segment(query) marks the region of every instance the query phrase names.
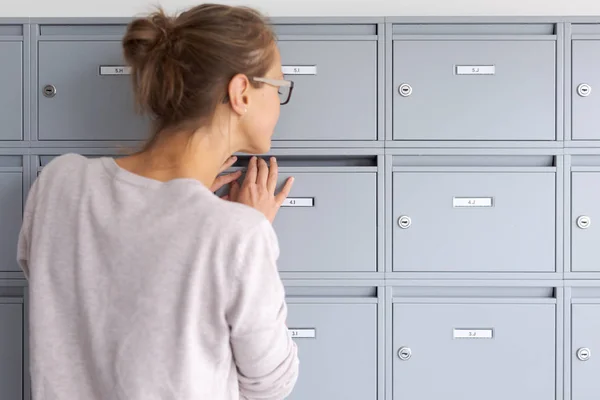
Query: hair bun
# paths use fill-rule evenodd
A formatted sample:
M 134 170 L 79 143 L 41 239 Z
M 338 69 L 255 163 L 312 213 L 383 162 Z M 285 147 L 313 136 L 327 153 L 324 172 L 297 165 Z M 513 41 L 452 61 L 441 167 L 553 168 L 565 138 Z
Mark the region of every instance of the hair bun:
M 126 35 L 123 40 L 123 45 L 124 55 L 126 62 L 136 69 L 146 64 L 149 58 L 161 53 L 168 51 L 172 46 L 174 38 L 174 20 L 161 9 L 148 17 L 136 19 L 129 24 Z

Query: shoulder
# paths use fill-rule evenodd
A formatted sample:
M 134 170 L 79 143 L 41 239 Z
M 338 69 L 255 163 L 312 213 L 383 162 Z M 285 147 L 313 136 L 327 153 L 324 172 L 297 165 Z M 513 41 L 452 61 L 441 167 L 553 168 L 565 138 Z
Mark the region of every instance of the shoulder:
M 68 153 L 54 158 L 44 165 L 36 181 L 40 186 L 44 187 L 58 181 L 69 182 L 77 182 L 77 177 L 85 174 L 87 170 L 87 167 L 92 160 L 89 159 L 85 156 L 73 153 Z
M 208 234 L 231 249 L 234 257 L 243 259 L 248 257 L 248 252 L 257 247 L 266 246 L 273 257 L 277 258 L 279 254 L 279 248 L 276 234 L 270 221 L 265 217 L 263 213 L 249 206 L 242 204 L 225 200 L 214 195 L 209 205 L 206 201 L 201 203 L 209 207 L 195 207 L 196 213 L 203 216 L 198 215 L 203 222 L 199 225 L 205 228 L 199 230 L 198 234 L 204 237 Z
M 44 175 L 48 175 L 56 173 L 65 172 L 73 172 L 80 171 L 82 166 L 85 166 L 90 160 L 85 156 L 74 153 L 66 153 L 68 154 L 61 155 L 54 158 L 44 166 L 43 171 Z

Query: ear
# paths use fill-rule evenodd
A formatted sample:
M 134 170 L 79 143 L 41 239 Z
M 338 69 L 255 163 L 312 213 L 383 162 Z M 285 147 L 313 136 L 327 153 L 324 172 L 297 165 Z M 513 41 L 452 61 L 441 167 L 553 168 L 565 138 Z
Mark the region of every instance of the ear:
M 250 83 L 247 76 L 243 74 L 236 74 L 230 81 L 228 87 L 229 101 L 233 111 L 240 115 L 244 115 L 248 107 L 249 99 L 249 91 L 251 87 Z

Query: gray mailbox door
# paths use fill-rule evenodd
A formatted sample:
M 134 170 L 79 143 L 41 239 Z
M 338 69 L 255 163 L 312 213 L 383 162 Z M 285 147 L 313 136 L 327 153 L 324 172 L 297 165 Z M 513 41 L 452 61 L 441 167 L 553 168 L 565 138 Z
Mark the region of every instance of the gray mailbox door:
M 0 298 L 0 398 L 8 400 L 21 400 L 23 393 L 22 387 L 23 383 L 23 329 L 22 304 L 12 301 L 8 299 Z
M 514 400 L 555 399 L 555 304 L 467 304 L 449 303 L 445 304 L 394 304 L 393 309 L 393 400 L 422 399 L 463 399 Z
M 148 138 L 149 126 L 147 119 L 136 114 L 133 93 L 128 69 L 124 67 L 120 41 L 45 41 L 39 43 L 39 61 L 38 95 L 39 103 L 38 134 L 39 140 L 76 140 L 89 141 L 126 140 L 142 140 Z
M 572 45 L 572 90 L 571 94 L 572 98 L 572 139 L 577 140 L 600 140 L 600 114 L 598 111 L 600 108 L 600 40 L 573 40 Z
M 572 370 L 571 383 L 571 390 L 572 400 L 596 400 L 600 391 L 600 360 L 598 357 L 600 350 L 600 304 L 579 304 L 572 304 L 572 327 L 571 325 L 572 344 L 570 353 L 571 357 L 570 361 Z
M 393 46 L 393 136 L 395 140 L 555 140 L 555 80 L 555 41 L 453 40 L 395 40 Z

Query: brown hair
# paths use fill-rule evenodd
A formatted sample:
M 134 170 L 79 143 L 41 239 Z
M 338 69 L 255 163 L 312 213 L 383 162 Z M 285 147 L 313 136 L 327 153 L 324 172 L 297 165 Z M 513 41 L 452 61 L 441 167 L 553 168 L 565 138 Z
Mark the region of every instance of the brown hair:
M 263 16 L 256 10 L 246 7 L 239 7 L 215 4 L 202 4 L 186 11 L 175 17 L 170 17 L 160 8 L 148 17 L 135 19 L 129 25 L 122 42 L 125 60 L 131 68 L 136 102 L 139 109 L 143 114 L 149 114 L 155 124 L 153 136 L 164 130 L 181 129 L 195 130 L 210 119 L 219 102 L 226 100 L 227 88 L 230 80 L 239 73 L 249 76 L 264 76 L 272 65 L 274 53 L 275 35 Z M 249 80 L 256 88 L 262 83 Z

